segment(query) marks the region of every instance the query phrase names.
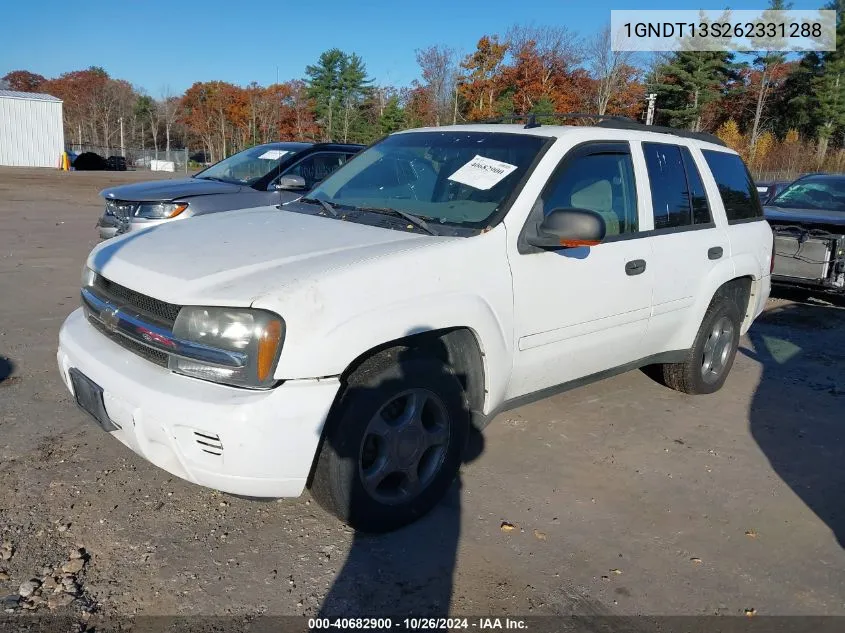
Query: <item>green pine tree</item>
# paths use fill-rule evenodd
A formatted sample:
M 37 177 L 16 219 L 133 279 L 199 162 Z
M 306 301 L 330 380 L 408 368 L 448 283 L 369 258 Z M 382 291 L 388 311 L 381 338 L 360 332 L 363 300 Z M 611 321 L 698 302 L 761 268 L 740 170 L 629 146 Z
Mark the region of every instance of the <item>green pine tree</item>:
M 400 103 L 398 95 L 394 95 L 388 99 L 385 105 L 384 110 L 379 120 L 379 124 L 380 132 L 384 135 L 403 129 L 405 126 L 405 113 Z
M 655 92 L 657 93 L 657 115 L 661 122 L 677 127 L 698 131 L 702 130 L 702 114 L 705 107 L 722 96 L 722 88 L 734 72 L 732 53 L 721 51 L 691 51 L 683 50 L 674 53 L 668 61 L 656 70 Z
M 818 159 L 820 163 L 824 161 L 830 138 L 837 129 L 845 125 L 845 50 L 845 21 L 842 13 L 845 8 L 845 0 L 835 0 L 825 8 L 837 10 L 836 50 L 825 53 L 822 57 L 822 65 L 821 74 L 811 83 L 817 99 L 820 123 L 817 130 L 819 143 L 818 148 Z
M 317 63 L 306 67 L 308 90 L 308 97 L 314 100 L 316 117 L 322 128 L 324 140 L 340 140 L 344 142 L 351 141 L 358 120 L 360 107 L 370 83 L 363 60 L 356 54 L 347 54 L 339 49 L 335 48 L 322 53 Z
M 776 136 L 783 138 L 790 129 L 797 129 L 803 138 L 814 138 L 821 123 L 819 112 L 818 99 L 815 93 L 814 83 L 822 71 L 822 58 L 817 52 L 808 52 L 801 59 L 785 80 L 783 86 L 772 105 L 772 118 Z

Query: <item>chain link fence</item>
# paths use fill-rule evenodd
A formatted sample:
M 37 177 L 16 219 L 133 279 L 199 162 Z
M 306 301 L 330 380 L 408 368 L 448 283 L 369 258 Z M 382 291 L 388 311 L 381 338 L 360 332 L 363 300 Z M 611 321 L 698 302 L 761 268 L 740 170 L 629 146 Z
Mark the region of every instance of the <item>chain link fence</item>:
M 752 175 L 756 183 L 757 182 L 792 181 L 810 172 L 803 171 L 795 169 L 782 169 L 780 170 L 752 170 Z
M 72 165 L 79 169 L 97 169 L 123 171 L 128 170 L 140 170 L 165 171 L 188 174 L 191 161 L 188 148 L 165 150 L 160 149 L 105 146 L 73 143 L 66 145 L 66 150 L 71 156 Z M 77 166 L 74 161 L 82 154 L 93 154 L 97 156 L 88 156 Z

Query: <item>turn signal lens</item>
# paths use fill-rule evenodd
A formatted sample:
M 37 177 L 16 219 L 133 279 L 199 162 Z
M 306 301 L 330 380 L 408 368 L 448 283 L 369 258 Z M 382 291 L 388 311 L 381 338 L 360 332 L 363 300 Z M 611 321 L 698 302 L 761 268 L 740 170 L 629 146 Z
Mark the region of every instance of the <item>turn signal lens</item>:
M 571 248 L 580 247 L 588 246 L 587 247 L 600 245 L 600 241 L 596 240 L 584 240 L 564 239 L 560 239 L 560 246 Z
M 176 217 L 188 208 L 188 204 L 179 204 L 174 207 L 173 211 L 169 215 L 170 218 Z
M 258 343 L 257 368 L 257 377 L 260 382 L 264 382 L 269 379 L 274 366 L 282 334 L 282 330 L 281 323 L 275 319 L 267 323 L 261 336 Z

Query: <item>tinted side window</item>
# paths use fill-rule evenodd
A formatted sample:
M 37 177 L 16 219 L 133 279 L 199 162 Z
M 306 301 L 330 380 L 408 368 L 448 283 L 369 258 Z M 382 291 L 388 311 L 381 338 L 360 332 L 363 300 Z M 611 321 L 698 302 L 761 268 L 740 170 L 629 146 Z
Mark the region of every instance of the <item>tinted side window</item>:
M 607 236 L 636 233 L 638 229 L 636 193 L 631 155 L 621 148 L 619 152 L 587 154 L 570 159 L 565 158 L 562 167 L 556 171 L 543 195 L 543 211 L 545 215 L 557 208 L 579 208 L 591 210 L 600 214 L 605 220 Z
M 285 172 L 285 175 L 298 175 L 303 177 L 308 188 L 312 187 L 318 182 L 325 178 L 336 170 L 347 161 L 347 155 L 339 153 L 321 152 L 312 155 L 304 159 Z
M 703 154 L 717 184 L 725 209 L 728 223 L 764 217 L 758 193 L 751 177 L 744 163 L 738 155 L 704 149 Z
M 711 216 L 706 195 L 701 177 L 688 148 L 682 146 L 681 150 L 691 198 L 694 224 L 706 224 L 711 222 Z
M 693 224 L 692 219 L 691 198 L 688 186 L 680 147 L 675 145 L 652 143 L 642 143 L 643 150 L 649 176 L 654 218 L 654 229 L 661 229 L 688 226 Z

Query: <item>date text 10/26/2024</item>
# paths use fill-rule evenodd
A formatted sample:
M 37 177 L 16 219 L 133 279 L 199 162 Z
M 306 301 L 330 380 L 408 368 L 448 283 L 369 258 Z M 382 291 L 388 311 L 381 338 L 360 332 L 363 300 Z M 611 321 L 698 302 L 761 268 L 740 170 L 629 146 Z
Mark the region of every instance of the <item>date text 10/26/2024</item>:
M 433 630 L 446 631 L 469 630 L 489 631 L 500 630 L 528 630 L 525 619 L 505 617 L 479 617 L 475 618 L 405 618 L 394 620 L 390 618 L 311 618 L 308 622 L 309 630 L 375 630 L 382 631 L 394 629 L 405 631 L 418 631 Z

